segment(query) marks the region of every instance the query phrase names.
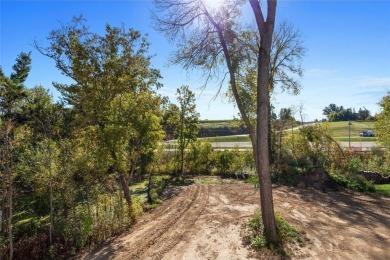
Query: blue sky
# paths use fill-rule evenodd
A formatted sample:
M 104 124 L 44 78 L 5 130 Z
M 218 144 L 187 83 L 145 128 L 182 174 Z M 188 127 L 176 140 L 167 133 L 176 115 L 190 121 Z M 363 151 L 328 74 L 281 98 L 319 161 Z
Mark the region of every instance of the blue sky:
M 272 101 L 277 108 L 304 105 L 306 120 L 323 119 L 322 109 L 331 103 L 348 107 L 365 107 L 375 114 L 379 110 L 378 102 L 390 89 L 390 1 L 315 1 L 282 0 L 278 2 L 277 21 L 288 20 L 301 31 L 307 51 L 303 61 L 304 77 L 301 81 L 304 86 L 299 96 L 293 96 L 277 91 Z M 122 24 L 148 34 L 148 39 L 151 44 L 150 53 L 157 55 L 152 59 L 153 66 L 161 71 L 164 86 L 161 93 L 170 97 L 174 101 L 176 88 L 186 83 L 197 95 L 197 107 L 202 119 L 230 119 L 237 115 L 237 110 L 222 95 L 213 100 L 217 90 L 215 84 L 211 84 L 202 92 L 199 88 L 203 82 L 196 71 L 185 71 L 179 66 L 169 66 L 168 60 L 175 48 L 159 33 L 152 28 L 150 11 L 153 7 L 153 1 L 8 1 L 0 0 L 0 63 L 5 73 L 9 76 L 16 57 L 22 51 L 32 51 L 32 69 L 25 86 L 31 87 L 41 85 L 49 89 L 55 98 L 59 95 L 52 86 L 53 81 L 65 83 L 69 81 L 54 66 L 54 62 L 38 53 L 33 47 L 34 40 L 43 45 L 47 44 L 46 38 L 51 30 L 58 28 L 60 22 L 69 22 L 73 16 L 82 14 L 88 21 L 88 25 L 93 32 L 102 33 L 107 22 L 113 26 Z M 250 8 L 244 10 L 245 20 L 253 18 Z

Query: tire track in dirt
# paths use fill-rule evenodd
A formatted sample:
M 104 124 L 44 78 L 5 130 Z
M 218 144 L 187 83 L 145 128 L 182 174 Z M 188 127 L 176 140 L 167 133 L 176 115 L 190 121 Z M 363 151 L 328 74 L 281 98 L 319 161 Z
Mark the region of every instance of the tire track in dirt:
M 182 259 L 186 259 L 190 260 L 194 259 L 231 260 L 244 260 L 252 259 L 250 250 L 243 246 L 242 231 L 242 225 L 246 220 L 255 210 L 258 206 L 251 203 L 242 202 L 243 197 L 239 195 L 241 192 L 228 183 L 221 185 L 207 185 L 208 189 L 208 203 L 195 222 L 191 225 L 185 238 L 162 257 L 161 260 Z
M 252 185 L 240 184 L 219 184 L 215 185 L 194 185 L 183 187 L 179 194 L 166 201 L 158 208 L 143 216 L 128 234 L 118 237 L 101 249 L 85 257 L 84 259 L 161 259 L 165 260 L 178 259 L 214 259 L 218 260 L 233 259 L 243 260 L 255 257 L 250 250 L 242 245 L 242 225 L 259 207 L 259 190 L 254 189 Z M 292 246 L 291 259 L 387 259 L 390 246 L 390 198 L 378 197 L 345 191 L 324 193 L 309 189 L 308 190 L 285 187 L 274 187 L 273 191 L 275 207 L 284 217 L 287 221 L 301 230 L 305 230 L 310 241 L 306 241 L 306 247 Z M 268 256 L 259 256 L 267 260 Z
M 160 240 L 169 229 L 175 229 L 178 221 L 186 216 L 188 211 L 193 207 L 194 203 L 199 196 L 200 192 L 200 187 L 193 184 L 183 196 L 179 197 L 178 201 L 160 210 L 162 215 L 160 219 L 156 219 L 154 225 L 147 224 L 148 230 L 143 234 L 138 237 L 142 238 L 132 243 L 131 247 L 130 254 L 126 254 L 126 259 L 140 259 L 142 255 L 146 249 L 150 250 Z M 158 214 L 160 212 L 156 212 L 154 215 Z M 122 258 L 119 254 L 118 258 Z
M 182 240 L 186 230 L 190 229 L 190 227 L 207 204 L 208 194 L 208 187 L 204 186 L 193 185 L 188 187 L 178 196 L 172 199 L 149 214 L 144 217 L 142 221 L 138 223 L 131 229 L 130 234 L 123 237 L 99 250 L 107 253 L 96 253 L 86 257 L 83 259 L 109 259 L 113 258 L 122 259 L 145 259 L 143 258 L 159 259 L 169 250 Z M 145 251 L 153 252 L 153 254 L 144 253 Z
M 193 227 L 194 224 L 197 220 L 204 210 L 208 203 L 209 195 L 209 187 L 204 185 L 200 186 L 198 195 L 193 201 L 190 210 L 189 210 L 179 218 L 175 225 L 170 227 L 161 239 L 162 244 L 157 248 L 153 250 L 148 250 L 153 252 L 152 254 L 148 254 L 147 257 L 151 257 L 153 259 L 162 259 L 164 255 L 185 238 Z
M 274 190 L 275 200 L 278 210 L 281 210 L 288 221 L 303 230 L 305 230 L 307 235 L 310 240 L 305 248 L 296 250 L 296 255 L 292 258 L 301 259 L 389 259 L 385 257 L 390 247 L 390 218 L 389 209 L 387 206 L 390 201 L 389 198 L 366 195 L 346 191 L 325 193 L 313 190 L 303 190 L 284 187 L 279 187 Z

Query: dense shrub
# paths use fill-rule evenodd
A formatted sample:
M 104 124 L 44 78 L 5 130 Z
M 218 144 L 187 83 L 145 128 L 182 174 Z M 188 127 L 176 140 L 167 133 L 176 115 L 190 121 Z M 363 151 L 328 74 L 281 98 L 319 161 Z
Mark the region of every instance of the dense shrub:
M 331 137 L 326 125 L 317 125 L 307 126 L 302 128 L 294 134 L 287 134 L 283 140 L 281 151 L 272 167 L 272 181 L 287 185 L 298 185 L 303 180 L 307 179 L 307 174 L 311 174 L 313 168 L 321 168 L 328 172 L 337 184 L 348 189 L 365 192 L 371 192 L 375 191 L 373 184 L 368 181 L 358 173 L 362 171 L 375 171 L 385 175 L 389 172 L 390 158 L 389 153 L 379 148 L 374 148 L 371 152 L 363 153 L 358 153 L 346 150 L 342 150 L 338 145 Z
M 231 176 L 243 178 L 246 178 L 250 175 L 255 175 L 255 166 L 252 151 L 240 151 L 239 149 L 223 150 L 215 150 L 209 141 L 199 140 L 195 142 L 191 143 L 189 147 L 185 152 L 185 174 L 198 174 Z M 174 147 L 174 145 L 170 144 L 167 149 L 161 149 L 157 152 L 158 156 L 155 162 L 156 167 L 153 169 L 160 174 L 171 174 L 178 173 L 179 169 L 178 158 L 178 154 Z
M 128 208 L 127 204 L 124 200 L 120 190 L 116 191 L 101 193 L 95 198 L 97 200 L 86 202 L 87 201 L 80 202 L 71 207 L 67 215 L 62 211 L 55 211 L 53 220 L 52 245 L 50 248 L 49 237 L 49 220 L 48 216 L 43 218 L 34 217 L 28 218 L 22 216 L 24 224 L 17 222 L 14 229 L 15 239 L 15 243 L 14 247 L 15 251 L 14 259 L 64 259 L 74 255 L 82 248 L 86 246 L 92 247 L 100 244 L 109 238 L 124 232 L 133 224 L 133 219 Z M 133 206 L 132 211 L 134 216 L 142 214 L 142 207 L 141 203 L 137 197 L 133 197 Z M 1 259 L 7 259 L 8 245 L 4 240 L 0 249 L 0 253 Z
M 279 236 L 281 241 L 280 245 L 275 245 L 269 244 L 265 237 L 264 230 L 264 226 L 262 222 L 262 216 L 260 212 L 256 212 L 249 220 L 247 224 L 247 232 L 244 236 L 244 242 L 251 245 L 253 247 L 258 249 L 266 246 L 272 249 L 276 249 L 279 254 L 284 255 L 288 254 L 283 247 L 285 245 L 289 243 L 292 244 L 296 243 L 300 246 L 304 246 L 304 242 L 302 238 L 302 232 L 300 232 L 294 227 L 289 224 L 283 217 L 280 212 L 275 212 L 275 219 Z
M 353 190 L 364 192 L 374 192 L 375 190 L 375 186 L 371 183 L 366 180 L 363 176 L 357 174 L 349 173 L 341 173 L 336 171 L 331 173 L 331 177 L 336 181 L 336 183 L 343 187 Z
M 186 155 L 186 157 L 188 164 L 188 169 L 190 173 L 195 174 L 211 174 L 212 171 L 215 164 L 215 152 L 210 142 L 208 141 L 203 141 L 198 139 L 198 140 L 190 145 L 189 150 Z

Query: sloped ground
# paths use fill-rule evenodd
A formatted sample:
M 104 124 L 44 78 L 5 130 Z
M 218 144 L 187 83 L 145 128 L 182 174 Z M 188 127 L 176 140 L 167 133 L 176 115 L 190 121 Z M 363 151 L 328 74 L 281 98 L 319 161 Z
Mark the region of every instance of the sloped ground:
M 253 252 L 242 244 L 242 224 L 258 209 L 259 191 L 254 189 L 252 185 L 246 184 L 205 184 L 180 187 L 177 191 L 178 195 L 167 201 L 160 207 L 142 217 L 129 233 L 122 235 L 100 249 L 82 257 L 84 259 L 228 259 L 255 259 Z M 317 191 L 283 187 L 275 187 L 274 192 L 275 208 L 280 211 L 289 223 L 306 232 L 309 241 L 303 248 L 295 247 L 291 255 L 292 259 L 389 259 L 390 253 L 390 198 L 369 196 L 356 193 L 342 192 L 322 193 Z

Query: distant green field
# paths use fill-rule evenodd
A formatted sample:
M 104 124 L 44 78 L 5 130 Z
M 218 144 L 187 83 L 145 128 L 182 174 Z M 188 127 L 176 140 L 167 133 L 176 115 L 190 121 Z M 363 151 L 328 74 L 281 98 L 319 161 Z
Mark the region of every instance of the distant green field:
M 372 142 L 377 141 L 377 137 L 360 137 L 359 135 L 360 131 L 365 130 L 374 130 L 374 122 L 359 122 L 351 121 L 351 142 Z M 349 142 L 348 131 L 348 121 L 343 121 L 341 122 L 332 122 L 328 123 L 330 131 L 332 136 L 336 141 L 343 142 Z M 249 142 L 250 140 L 248 135 L 244 136 L 222 136 L 206 138 L 204 139 L 214 142 Z M 234 120 L 207 120 L 201 122 L 201 125 L 209 127 L 233 126 L 237 126 L 238 122 Z
M 201 120 L 199 123 L 199 127 L 202 128 L 225 128 L 223 127 L 235 128 L 239 126 L 240 124 L 240 120 Z
M 362 130 L 373 130 L 374 132 L 374 123 L 372 122 L 358 122 L 352 121 L 351 124 L 351 141 L 356 142 L 376 141 L 378 139 L 375 137 L 360 137 L 359 134 Z M 348 121 L 344 121 L 340 122 L 330 122 L 329 125 L 330 130 L 333 138 L 338 141 L 348 141 L 349 139 L 349 132 Z

